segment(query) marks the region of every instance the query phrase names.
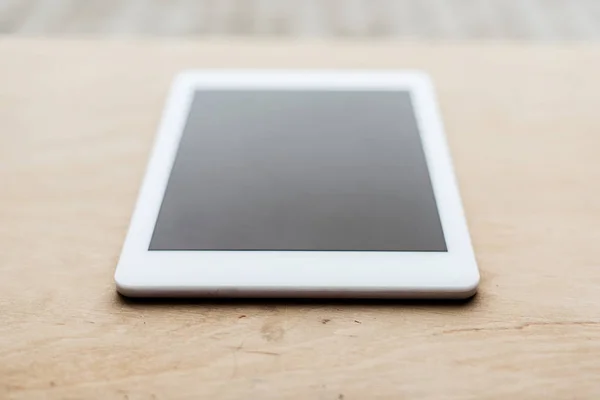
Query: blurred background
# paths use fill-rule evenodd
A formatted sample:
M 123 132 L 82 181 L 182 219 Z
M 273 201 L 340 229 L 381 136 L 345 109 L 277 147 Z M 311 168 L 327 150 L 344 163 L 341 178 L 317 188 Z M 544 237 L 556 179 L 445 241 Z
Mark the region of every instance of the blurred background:
M 89 35 L 107 37 L 142 36 L 260 36 L 359 38 L 403 38 L 459 40 L 480 39 L 548 41 L 565 40 L 596 40 L 600 38 L 600 0 L 0 0 L 0 33 L 31 36 L 48 35 Z

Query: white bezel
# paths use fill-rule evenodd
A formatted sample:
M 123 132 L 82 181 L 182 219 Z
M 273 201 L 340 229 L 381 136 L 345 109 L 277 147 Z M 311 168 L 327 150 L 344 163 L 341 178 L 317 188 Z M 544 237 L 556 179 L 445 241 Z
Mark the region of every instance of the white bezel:
M 177 77 L 171 89 L 152 154 L 115 275 L 118 291 L 125 296 L 242 296 L 415 298 L 420 297 L 462 298 L 474 295 L 479 279 L 479 275 L 439 114 L 432 85 L 426 74 L 414 71 L 364 71 L 354 72 L 332 71 L 207 71 L 184 72 Z M 201 89 L 337 90 L 401 90 L 410 91 L 420 131 L 447 246 L 448 252 L 346 252 L 296 251 L 147 251 L 194 92 Z

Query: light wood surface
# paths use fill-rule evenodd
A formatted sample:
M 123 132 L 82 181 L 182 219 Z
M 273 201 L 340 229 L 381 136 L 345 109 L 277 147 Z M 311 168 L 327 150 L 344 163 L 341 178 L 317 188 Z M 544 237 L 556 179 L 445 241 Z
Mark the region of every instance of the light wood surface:
M 600 399 L 600 76 L 600 46 L 523 46 L 496 44 L 450 45 L 221 42 L 121 42 L 18 40 L 2 38 L 0 50 L 0 398 L 15 399 L 249 399 L 585 399 Z M 424 68 L 435 78 L 473 241 L 482 272 L 480 295 L 466 304 L 395 302 L 129 302 L 115 295 L 113 275 L 170 79 L 178 70 L 193 67 L 223 67 Z
M 52 0 L 0 0 L 0 32 L 22 35 L 49 35 L 90 34 L 108 36 L 148 35 L 157 36 L 201 36 L 228 35 L 239 36 L 334 37 L 375 37 L 464 39 L 468 38 L 545 40 L 600 40 L 600 2 L 596 0 L 307 0 Z

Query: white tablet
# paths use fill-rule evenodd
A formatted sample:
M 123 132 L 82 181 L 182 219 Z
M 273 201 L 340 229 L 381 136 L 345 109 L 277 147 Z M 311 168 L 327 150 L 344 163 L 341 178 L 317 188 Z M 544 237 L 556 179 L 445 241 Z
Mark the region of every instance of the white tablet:
M 431 82 L 420 72 L 264 71 L 199 71 L 182 73 L 174 82 L 115 276 L 118 291 L 127 296 L 151 296 L 424 298 L 461 298 L 473 295 L 480 279 Z

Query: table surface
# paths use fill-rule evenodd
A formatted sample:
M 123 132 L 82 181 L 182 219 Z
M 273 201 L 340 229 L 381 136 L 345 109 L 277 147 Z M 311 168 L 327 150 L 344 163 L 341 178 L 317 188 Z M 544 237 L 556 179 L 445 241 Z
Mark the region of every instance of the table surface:
M 600 111 L 600 47 L 581 45 L 458 44 L 278 42 L 216 42 L 55 40 L 0 38 L 0 398 L 121 399 L 203 398 L 314 399 L 418 398 L 423 399 L 600 398 Z M 170 80 L 178 70 L 197 67 L 424 68 L 435 80 L 466 212 L 482 276 L 479 296 L 467 303 L 266 301 L 128 301 L 115 294 L 113 275 Z
M 130 1 L 122 0 L 85 0 L 84 4 L 71 0 L 0 0 L 0 32 L 27 35 L 56 35 L 93 34 L 113 37 L 131 35 L 185 36 L 192 37 L 217 35 L 362 38 L 405 37 L 457 39 L 474 38 L 534 40 L 600 40 L 600 8 L 597 0 L 536 0 L 460 0 L 449 3 L 443 0 L 388 0 L 384 1 L 346 0 L 313 0 L 309 1 L 287 0 L 259 0 L 251 1 L 229 0 L 179 0 L 175 1 L 155 0 Z

